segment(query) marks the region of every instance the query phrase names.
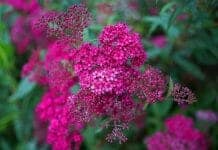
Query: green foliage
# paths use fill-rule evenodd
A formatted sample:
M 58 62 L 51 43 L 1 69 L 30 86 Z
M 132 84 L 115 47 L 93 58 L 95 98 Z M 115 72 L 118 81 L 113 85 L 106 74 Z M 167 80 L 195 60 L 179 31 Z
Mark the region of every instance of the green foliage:
M 15 62 L 19 62 L 22 64 L 26 63 L 24 59 L 16 54 L 14 46 L 10 40 L 10 27 L 8 23 L 11 23 L 11 18 L 18 16 L 14 13 L 12 17 L 5 21 L 6 17 L 4 14 L 6 14 L 12 10 L 12 8 L 7 6 L 1 5 L 0 8 L 0 82 L 0 118 L 0 149 L 5 150 L 17 149 L 18 150 L 29 150 L 38 149 L 36 146 L 36 141 L 33 137 L 33 114 L 35 106 L 39 99 L 41 95 L 41 89 L 35 87 L 35 83 L 29 82 L 28 79 L 21 79 L 16 75 L 20 74 L 20 65 Z M 33 91 L 34 88 L 37 91 Z
M 203 78 L 204 80 L 204 75 L 200 69 L 197 65 L 191 62 L 187 59 L 183 57 L 178 54 L 179 55 L 175 55 L 173 56 L 173 60 L 174 60 L 176 64 L 178 64 L 181 68 L 182 69 L 187 72 L 191 74 L 197 78 L 202 80 Z
M 31 92 L 34 88 L 36 84 L 35 83 L 30 81 L 28 78 L 25 78 L 21 80 L 18 86 L 16 91 L 12 94 L 14 95 L 11 95 L 10 100 L 13 101 L 24 98 L 25 96 Z

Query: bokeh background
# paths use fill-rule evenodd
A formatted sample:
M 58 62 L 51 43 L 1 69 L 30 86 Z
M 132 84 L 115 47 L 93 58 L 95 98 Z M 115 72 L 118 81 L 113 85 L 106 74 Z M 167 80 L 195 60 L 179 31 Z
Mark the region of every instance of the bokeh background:
M 47 9 L 60 11 L 65 10 L 73 4 L 84 3 L 92 15 L 93 20 L 90 26 L 83 31 L 83 40 L 95 43 L 97 35 L 105 25 L 121 22 L 125 22 L 134 30 L 140 33 L 142 40 L 148 56 L 147 62 L 152 65 L 157 66 L 173 78 L 172 79 L 188 86 L 195 92 L 198 102 L 186 107 L 181 107 L 168 100 L 148 107 L 146 113 L 136 120 L 136 125 L 131 126 L 126 133 L 128 137 L 128 141 L 121 145 L 117 143 L 108 144 L 104 137 L 105 133 L 96 129 L 96 127 L 91 125 L 83 131 L 84 141 L 81 148 L 89 150 L 102 149 L 106 150 L 113 149 L 135 150 L 146 149 L 144 139 L 156 131 L 164 129 L 164 120 L 168 117 L 176 113 L 181 113 L 191 117 L 195 120 L 195 126 L 206 134 L 211 144 L 211 149 L 218 150 L 218 46 L 218 0 L 116 0 L 89 0 L 85 1 L 73 0 L 39 0 L 40 5 Z M 30 46 L 26 51 L 21 53 L 16 45 L 11 38 L 11 31 L 17 17 L 26 15 L 17 10 L 12 6 L 6 4 L 0 0 L 0 149 L 5 150 L 39 150 L 50 149 L 46 143 L 41 142 L 36 138 L 43 135 L 43 131 L 37 128 L 34 118 L 34 108 L 40 99 L 43 92 L 43 88 L 25 78 L 21 78 L 21 71 L 22 67 L 27 61 L 31 53 Z M 198 116 L 199 112 L 205 112 L 206 117 Z M 213 119 L 210 118 L 212 113 Z

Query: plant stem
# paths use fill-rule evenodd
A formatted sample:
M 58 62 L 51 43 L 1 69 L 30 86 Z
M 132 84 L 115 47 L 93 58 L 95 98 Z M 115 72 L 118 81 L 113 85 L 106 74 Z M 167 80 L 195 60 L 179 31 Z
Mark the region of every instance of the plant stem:
M 144 112 L 147 108 L 149 104 L 150 103 L 145 102 L 145 103 L 143 107 Z

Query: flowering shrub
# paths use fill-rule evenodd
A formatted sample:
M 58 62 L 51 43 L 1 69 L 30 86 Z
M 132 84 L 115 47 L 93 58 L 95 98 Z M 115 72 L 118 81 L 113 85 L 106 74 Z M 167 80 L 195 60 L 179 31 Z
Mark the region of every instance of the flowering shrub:
M 125 142 L 127 139 L 122 132 L 135 117 L 143 111 L 143 106 L 148 104 L 163 100 L 167 89 L 167 77 L 159 70 L 149 66 L 144 72 L 139 69 L 146 60 L 146 53 L 140 40 L 140 36 L 129 28 L 126 24 L 122 23 L 106 26 L 99 35 L 99 42 L 97 46 L 90 43 L 82 43 L 79 48 L 71 47 L 73 40 L 67 40 L 62 44 L 63 40 L 67 35 L 60 33 L 65 29 L 65 25 L 56 28 L 51 30 L 47 23 L 53 22 L 54 17 L 55 24 L 59 25 L 58 21 L 68 19 L 69 12 L 63 13 L 63 15 L 56 14 L 53 11 L 52 16 L 48 15 L 49 21 L 45 22 L 43 19 L 47 17 L 47 13 L 37 24 L 45 26 L 44 30 L 48 33 L 53 32 L 57 35 L 58 42 L 51 46 L 46 54 L 44 62 L 47 73 L 48 87 L 50 90 L 50 94 L 46 94 L 42 101 L 37 107 L 37 113 L 43 121 L 49 121 L 48 134 L 48 143 L 52 144 L 54 149 L 69 149 L 72 138 L 69 134 L 74 133 L 70 129 L 77 130 L 74 124 L 80 124 L 84 125 L 91 122 L 98 117 L 107 117 L 109 121 L 106 123 L 113 128 L 111 133 L 106 138 L 109 142 L 118 139 L 119 143 Z M 54 139 L 50 135 L 54 127 L 55 134 L 61 134 L 56 136 L 66 142 L 62 145 L 58 143 L 59 139 Z M 80 84 L 80 90 L 76 93 L 70 94 L 70 88 L 76 84 Z M 138 96 L 139 101 L 135 103 L 134 96 Z M 69 11 L 79 8 L 77 6 L 73 6 Z M 87 24 L 81 24 L 81 30 Z M 70 24 L 66 29 L 72 30 Z M 177 92 L 173 95 L 181 96 Z M 58 92 L 55 97 L 53 92 Z M 75 39 L 74 35 L 69 37 Z M 68 113 L 61 113 L 66 110 Z M 78 35 L 82 32 L 78 30 Z M 181 88 L 181 93 L 185 90 Z M 72 95 L 66 97 L 62 95 Z
M 40 1 L 35 0 L 27 1 L 0 0 L 0 18 L 0 34 L 2 41 L 0 41 L 0 75 L 3 98 L 9 101 L 1 101 L 0 109 L 3 113 L 0 117 L 0 149 L 52 149 L 56 150 L 85 149 L 107 149 L 111 147 L 115 149 L 161 149 L 204 150 L 216 147 L 217 115 L 215 111 L 216 107 L 216 77 L 212 68 L 216 65 L 217 30 L 211 28 L 217 26 L 217 19 L 214 9 L 217 5 L 207 5 L 201 0 L 197 2 L 179 1 L 127 0 L 109 1 L 83 1 L 81 5 L 70 2 L 62 1 L 58 3 L 52 0 Z M 165 120 L 165 130 L 161 132 L 163 119 L 177 112 L 198 118 L 196 122 L 191 118 L 180 115 L 176 115 Z M 198 96 L 190 89 L 182 84 L 190 86 Z M 13 53 L 12 43 L 17 53 Z M 146 136 L 145 145 L 142 140 Z M 195 122 L 199 129 L 194 127 Z M 12 131 L 9 135 L 7 131 Z M 202 132 L 206 133 L 207 137 Z

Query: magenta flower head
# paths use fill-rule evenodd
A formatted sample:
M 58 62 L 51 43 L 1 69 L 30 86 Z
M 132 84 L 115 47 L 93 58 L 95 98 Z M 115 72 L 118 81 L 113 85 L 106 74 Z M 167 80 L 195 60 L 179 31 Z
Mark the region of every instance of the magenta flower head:
M 186 147 L 187 147 L 185 142 L 170 135 L 170 134 L 162 132 L 157 132 L 155 133 L 151 136 L 145 140 L 145 142 L 147 145 L 147 149 L 150 150 L 175 150 L 173 149 L 180 150 L 192 150 L 190 149 L 186 149 Z
M 106 23 L 108 19 L 112 14 L 113 12 L 113 8 L 112 4 L 111 4 L 107 2 L 100 2 L 102 3 L 97 3 L 97 5 L 96 5 L 98 13 L 97 14 L 97 22 L 101 24 L 106 24 Z
M 42 99 L 36 108 L 36 114 L 40 121 L 46 122 L 48 125 L 47 138 L 47 142 L 52 145 L 52 149 L 56 150 L 69 149 L 72 147 L 75 149 L 79 149 L 80 145 L 81 144 L 83 139 L 81 135 L 80 136 L 81 125 L 74 123 L 75 119 L 70 117 L 70 108 L 67 102 L 67 99 L 68 95 L 57 95 L 57 93 L 53 93 L 52 91 L 48 91 L 42 98 Z
M 139 98 L 144 99 L 149 103 L 152 103 L 163 100 L 164 98 L 164 94 L 166 90 L 167 85 L 167 81 L 166 77 L 159 69 L 155 68 L 149 66 L 145 71 L 141 77 L 140 81 L 139 79 L 140 88 L 139 86 L 140 91 L 139 94 Z
M 44 67 L 44 62 L 41 60 L 40 55 L 41 51 L 39 50 L 34 50 L 29 58 L 28 62 L 23 66 L 21 75 L 23 76 L 21 77 L 29 77 L 30 80 L 36 82 L 41 85 L 46 85 L 47 83 L 47 79 Z
M 189 130 L 194 128 L 194 123 L 192 119 L 179 114 L 177 115 L 175 115 L 169 118 L 165 121 L 165 125 L 166 127 L 168 132 L 172 134 L 176 135 L 176 137 L 184 138 L 184 139 L 188 138 L 187 139 L 192 138 L 190 137 L 191 131 L 190 134 L 188 134 Z
M 132 64 L 134 66 L 138 66 L 142 65 L 145 61 L 146 59 L 146 55 L 141 42 L 139 34 L 135 32 L 131 31 L 131 30 L 127 25 L 122 23 L 120 23 L 113 25 L 109 25 L 105 27 L 99 36 L 99 40 L 100 44 L 105 51 L 103 52 L 106 54 L 111 56 L 115 63 L 122 65 L 122 64 L 126 64 L 128 62 Z
M 150 15 L 154 16 L 158 15 L 159 11 L 158 8 L 152 7 L 151 8 L 150 7 L 148 11 Z
M 41 17 L 39 17 L 37 21 L 33 22 L 36 24 L 33 27 L 33 31 L 34 29 L 36 33 L 37 32 L 45 33 L 47 37 L 63 42 L 69 42 L 67 43 L 72 45 L 70 46 L 77 47 L 81 44 L 82 40 L 82 35 L 83 29 L 89 25 L 91 21 L 91 17 L 86 8 L 84 5 L 73 5 L 65 12 L 60 12 L 50 11 L 43 13 Z
M 38 0 L 3 0 L 3 2 L 10 5 L 14 8 L 21 11 L 28 13 L 30 13 L 40 8 L 40 6 L 38 2 L 36 1 Z
M 45 122 L 57 117 L 63 110 L 62 107 L 64 107 L 65 103 L 66 103 L 67 97 L 66 95 L 61 96 L 57 96 L 56 93 L 54 93 L 50 91 L 49 91 L 45 93 L 36 108 L 36 112 L 37 116 L 41 121 Z
M 197 119 L 204 121 L 213 123 L 217 123 L 218 121 L 218 113 L 211 110 L 200 110 L 196 112 L 196 115 Z
M 33 126 L 34 132 L 33 132 L 35 137 L 36 137 L 38 143 L 40 144 L 45 143 L 46 139 L 47 131 L 48 123 L 43 121 L 42 120 L 38 118 L 37 114 L 35 114 L 34 117 Z
M 167 39 L 165 35 L 159 35 L 152 37 L 151 42 L 155 47 L 160 48 L 160 49 L 165 47 L 167 44 Z
M 14 44 L 16 45 L 18 52 L 19 53 L 21 54 L 25 52 L 32 41 L 33 40 L 31 34 L 29 30 L 29 23 L 27 19 L 23 17 L 18 17 L 14 24 L 13 24 L 11 32 L 11 37 Z
M 48 83 L 51 90 L 58 92 L 64 91 L 69 92 L 70 87 L 74 85 L 75 82 L 76 84 L 77 79 L 74 74 L 72 63 L 69 59 L 70 54 L 71 56 L 71 51 L 75 51 L 72 49 L 71 49 L 69 45 L 64 43 L 55 42 L 49 45 L 47 53 L 46 53 L 44 65 L 47 72 Z
M 196 98 L 194 94 L 188 87 L 184 87 L 181 85 L 177 83 L 178 84 L 175 84 L 173 88 L 172 93 L 171 93 L 174 99 L 174 102 L 175 100 L 178 104 L 182 105 L 187 104 L 191 104 L 195 102 L 196 102 Z
M 28 50 L 29 50 L 34 47 L 35 48 L 43 48 L 47 45 L 48 41 L 41 35 L 43 34 L 35 34 L 32 29 L 32 23 L 35 22 L 36 18 L 38 18 L 42 11 L 43 10 L 40 9 L 36 10 L 32 13 L 27 15 L 18 17 L 12 26 L 11 33 L 11 39 L 14 44 L 15 44 L 17 52 L 20 54 L 22 54 Z
M 132 0 L 131 0 L 126 3 L 128 3 L 128 7 L 132 10 L 138 11 L 137 10 L 141 7 L 138 5 L 140 5 L 138 1 Z
M 171 149 L 182 150 L 206 150 L 210 147 L 208 147 L 208 142 L 206 138 L 203 133 L 198 130 L 199 129 L 194 128 L 194 124 L 192 119 L 178 114 L 167 119 L 165 123 L 167 128 L 167 130 L 163 132 L 157 132 L 151 136 L 146 139 L 145 142 L 147 145 L 148 150 L 160 150 L 158 149 L 167 150 Z
M 143 48 L 139 38 L 138 34 L 130 30 L 128 26 L 119 22 L 118 24 L 106 26 L 103 30 L 99 36 L 99 41 L 100 43 L 98 47 L 93 45 L 89 43 L 84 43 L 78 50 L 75 54 L 74 59 L 74 66 L 75 74 L 78 75 L 80 84 L 82 88 L 86 88 L 90 89 L 93 93 L 97 94 L 101 94 L 110 93 L 120 94 L 127 91 L 130 85 L 128 81 L 133 74 L 139 70 L 139 66 L 143 64 L 146 58 L 146 54 Z
M 183 13 L 179 15 L 178 14 L 177 19 L 179 21 L 185 21 L 189 18 L 189 14 L 187 13 Z
M 48 130 L 47 138 L 47 142 L 52 145 L 52 149 L 55 150 L 69 150 L 72 148 L 76 150 L 79 150 L 81 144 L 83 140 L 82 136 L 80 134 L 78 129 L 73 126 L 74 124 L 69 115 L 70 111 L 69 113 L 68 105 L 64 105 L 64 107 L 62 107 L 62 112 L 56 117 L 51 120 L 50 119 L 50 124 Z

